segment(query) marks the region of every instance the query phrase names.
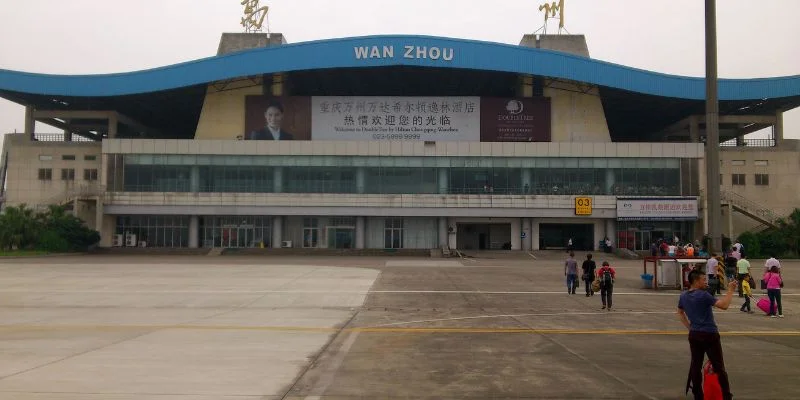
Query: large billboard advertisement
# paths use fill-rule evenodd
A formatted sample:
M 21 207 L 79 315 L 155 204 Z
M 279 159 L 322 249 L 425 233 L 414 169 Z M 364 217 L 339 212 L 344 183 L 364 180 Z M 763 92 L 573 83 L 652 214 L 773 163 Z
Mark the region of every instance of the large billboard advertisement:
M 547 98 L 422 97 L 346 97 L 342 96 L 284 97 L 246 96 L 245 131 L 239 138 L 246 140 L 290 140 L 411 141 L 516 142 L 550 142 L 550 102 Z
M 694 220 L 698 219 L 697 198 L 617 198 L 617 220 Z

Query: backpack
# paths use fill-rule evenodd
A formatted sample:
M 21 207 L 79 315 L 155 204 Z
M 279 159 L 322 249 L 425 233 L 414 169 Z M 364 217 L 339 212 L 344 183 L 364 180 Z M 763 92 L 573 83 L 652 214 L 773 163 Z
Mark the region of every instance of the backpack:
M 605 287 L 609 286 L 613 284 L 613 279 L 610 268 L 604 268 L 601 275 L 600 276 L 600 285 Z

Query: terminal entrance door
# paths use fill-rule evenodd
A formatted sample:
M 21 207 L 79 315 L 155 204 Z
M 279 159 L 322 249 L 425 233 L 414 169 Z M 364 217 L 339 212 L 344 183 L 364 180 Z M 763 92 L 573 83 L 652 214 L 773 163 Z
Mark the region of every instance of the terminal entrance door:
M 481 224 L 465 223 L 457 225 L 457 249 L 464 250 L 510 250 L 511 246 L 511 223 L 485 224 Z
M 573 246 L 574 250 L 592 250 L 595 239 L 594 236 L 594 228 L 593 224 L 539 224 L 540 238 L 539 248 L 543 250 L 548 249 L 566 249 L 570 237 L 573 241 Z
M 244 248 L 255 247 L 254 244 L 255 234 L 253 225 L 226 225 L 221 228 L 220 247 L 231 248 Z

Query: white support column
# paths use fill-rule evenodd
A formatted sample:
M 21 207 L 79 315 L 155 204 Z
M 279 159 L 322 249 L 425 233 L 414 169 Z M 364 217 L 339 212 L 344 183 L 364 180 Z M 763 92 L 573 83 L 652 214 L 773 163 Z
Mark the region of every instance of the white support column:
M 365 249 L 365 217 L 361 216 L 356 217 L 355 233 L 356 249 Z
M 531 237 L 533 250 L 540 250 L 540 242 L 539 221 L 533 218 L 531 220 Z
M 523 194 L 530 194 L 531 190 L 529 189 L 532 187 L 531 180 L 531 169 L 527 168 L 523 168 L 521 172 L 521 185 L 520 189 Z
M 775 140 L 775 145 L 780 146 L 784 138 L 784 130 L 783 111 L 776 111 L 776 117 L 775 124 L 773 128 L 773 136 Z
M 272 220 L 272 248 L 280 248 L 283 236 L 283 216 L 274 216 Z
M 366 193 L 365 192 L 365 184 L 366 176 L 365 178 L 366 172 L 365 167 L 358 167 L 356 171 L 356 192 L 360 194 Z
M 449 193 L 449 178 L 448 169 L 441 166 L 438 170 L 438 176 L 439 194 L 445 194 Z
M 190 173 L 190 192 L 194 193 L 198 193 L 200 190 L 200 175 L 199 166 L 195 165 L 191 166 Z
M 457 249 L 457 225 L 453 218 L 447 218 L 448 234 L 448 246 L 451 250 L 453 249 Z M 448 228 L 453 227 L 453 232 L 450 232 Z
M 188 244 L 189 248 L 199 248 L 199 216 L 195 215 L 191 215 L 189 219 L 189 225 L 188 230 L 189 228 Z
M 511 250 L 522 250 L 522 237 L 521 239 L 522 228 L 521 226 L 522 222 L 520 218 L 515 218 L 511 223 Z
M 438 217 L 438 231 L 439 247 L 443 248 L 448 246 L 448 230 L 447 217 Z
M 616 248 L 618 244 L 617 242 L 616 227 L 616 221 L 613 219 L 606 219 L 605 224 L 605 235 L 611 240 L 612 244 L 612 248 Z
M 531 222 L 531 218 L 524 217 L 522 220 L 522 234 L 526 235 L 522 240 L 522 251 L 530 251 L 532 248 L 532 237 Z
M 273 189 L 274 193 L 283 193 L 283 167 L 274 167 L 273 172 Z

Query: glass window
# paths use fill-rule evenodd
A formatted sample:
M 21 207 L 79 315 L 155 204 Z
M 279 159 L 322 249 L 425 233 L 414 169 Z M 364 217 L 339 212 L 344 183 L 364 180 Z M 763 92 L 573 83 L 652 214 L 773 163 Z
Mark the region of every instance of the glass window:
M 41 180 L 52 180 L 52 169 L 50 168 L 41 168 L 43 169 L 38 169 L 38 179 Z
M 745 174 L 732 174 L 732 185 L 745 185 Z
M 98 180 L 98 170 L 96 169 L 84 169 L 84 180 L 89 181 L 94 181 Z
M 403 235 L 404 231 L 402 218 L 385 218 L 384 235 L 384 248 L 391 249 L 403 248 Z
M 84 160 L 87 161 L 95 161 L 97 158 L 97 156 L 95 155 L 84 155 Z
M 62 169 L 61 172 L 61 180 L 73 181 L 75 178 L 75 169 Z
M 745 160 L 732 160 L 731 163 L 732 166 L 744 166 L 745 164 Z
M 768 160 L 755 160 L 754 165 L 757 166 L 768 166 Z
M 39 160 L 42 161 L 52 161 L 53 157 L 52 155 L 39 155 Z
M 764 186 L 768 186 L 769 184 L 769 175 L 767 174 L 755 174 L 755 185 Z
M 76 158 L 76 156 L 74 155 L 62 155 L 62 160 L 75 160 Z

